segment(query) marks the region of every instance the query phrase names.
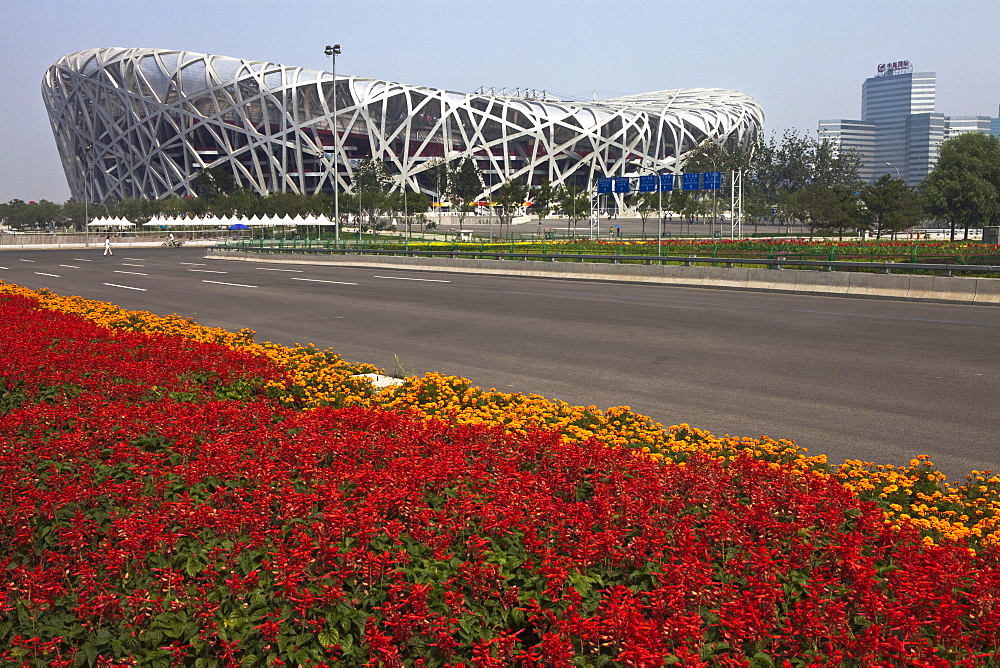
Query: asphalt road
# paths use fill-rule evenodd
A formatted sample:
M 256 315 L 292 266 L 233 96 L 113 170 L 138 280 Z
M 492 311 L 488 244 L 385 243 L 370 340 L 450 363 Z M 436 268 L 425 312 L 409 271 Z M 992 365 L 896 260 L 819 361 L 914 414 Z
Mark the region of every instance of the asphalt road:
M 1000 470 L 1000 308 L 715 290 L 691 288 L 376 269 L 203 260 L 204 249 L 118 248 L 112 257 L 93 250 L 0 251 L 0 280 L 117 303 L 127 308 L 189 316 L 206 325 L 257 330 L 258 339 L 330 347 L 351 361 L 363 361 L 410 374 L 438 371 L 470 378 L 475 384 L 601 407 L 627 405 L 666 424 L 688 423 L 719 434 L 788 438 L 837 462 L 848 458 L 896 464 L 926 453 L 953 479 L 974 470 Z

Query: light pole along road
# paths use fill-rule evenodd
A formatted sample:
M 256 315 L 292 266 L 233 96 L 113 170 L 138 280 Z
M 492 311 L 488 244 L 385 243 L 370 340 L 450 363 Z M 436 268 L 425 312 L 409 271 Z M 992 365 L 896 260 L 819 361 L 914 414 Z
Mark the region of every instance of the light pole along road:
M 203 325 L 255 329 L 259 340 L 329 346 L 349 360 L 370 363 L 411 374 L 435 371 L 467 377 L 480 387 L 527 393 L 603 408 L 624 404 L 667 425 L 685 422 L 718 434 L 787 438 L 837 463 L 847 458 L 902 465 L 918 454 L 928 454 L 949 477 L 960 478 L 972 470 L 1000 470 L 1000 415 L 996 400 L 1000 383 L 1000 308 L 643 285 L 378 269 L 206 260 L 202 249 L 118 248 L 112 257 L 91 249 L 48 251 L 0 251 L 0 280 L 117 303 L 127 308 L 190 316 Z

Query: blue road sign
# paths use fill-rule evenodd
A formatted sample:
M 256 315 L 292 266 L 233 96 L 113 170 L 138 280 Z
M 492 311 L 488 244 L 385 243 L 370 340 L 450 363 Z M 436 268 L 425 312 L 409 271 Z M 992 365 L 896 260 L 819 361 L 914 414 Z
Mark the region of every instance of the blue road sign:
M 627 193 L 631 192 L 630 183 L 630 179 L 627 177 L 614 177 L 614 193 Z
M 674 188 L 674 174 L 661 174 L 660 177 L 660 192 L 672 192 Z
M 612 178 L 599 178 L 597 181 L 597 191 L 599 194 L 612 193 Z
M 703 174 L 703 189 L 708 190 L 718 190 L 722 188 L 722 172 L 707 172 Z
M 656 175 L 644 175 L 639 177 L 639 192 L 656 192 L 657 188 L 657 179 Z
M 682 177 L 682 190 L 687 191 L 700 190 L 700 173 L 685 173 L 681 175 Z

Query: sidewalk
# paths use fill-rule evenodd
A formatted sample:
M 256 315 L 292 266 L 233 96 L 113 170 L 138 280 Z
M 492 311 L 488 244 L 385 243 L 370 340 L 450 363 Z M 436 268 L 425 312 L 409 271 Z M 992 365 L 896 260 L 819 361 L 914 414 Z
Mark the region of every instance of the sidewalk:
M 42 250 L 65 249 L 85 249 L 103 250 L 103 239 L 94 238 L 89 244 L 81 243 L 20 244 L 10 243 L 0 243 L 0 252 L 10 250 Z M 134 241 L 112 240 L 112 248 L 147 247 L 162 247 L 164 240 L 146 241 Z M 191 246 L 211 246 L 219 243 L 220 239 L 200 239 L 198 240 L 185 241 L 182 247 Z

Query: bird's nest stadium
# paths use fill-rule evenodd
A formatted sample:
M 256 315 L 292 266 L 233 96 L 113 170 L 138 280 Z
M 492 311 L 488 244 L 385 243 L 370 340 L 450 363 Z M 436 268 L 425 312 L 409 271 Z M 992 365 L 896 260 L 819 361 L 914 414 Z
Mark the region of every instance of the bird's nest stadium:
M 193 182 L 200 169 L 217 168 L 231 173 L 238 185 L 261 194 L 279 192 L 314 193 L 350 190 L 353 172 L 366 157 L 385 161 L 394 187 L 437 194 L 434 166 L 461 156 L 473 157 L 483 174 L 485 199 L 508 178 L 528 178 L 533 186 L 545 180 L 589 189 L 599 177 L 680 173 L 687 153 L 706 140 L 732 145 L 750 143 L 761 133 L 764 112 L 749 95 L 722 89 L 677 89 L 592 101 L 562 101 L 536 95 L 469 94 L 353 76 L 333 76 L 330 72 L 186 51 L 137 48 L 97 48 L 66 55 L 45 72 L 41 90 L 73 197 L 102 201 L 131 197 L 154 198 L 194 194 Z

